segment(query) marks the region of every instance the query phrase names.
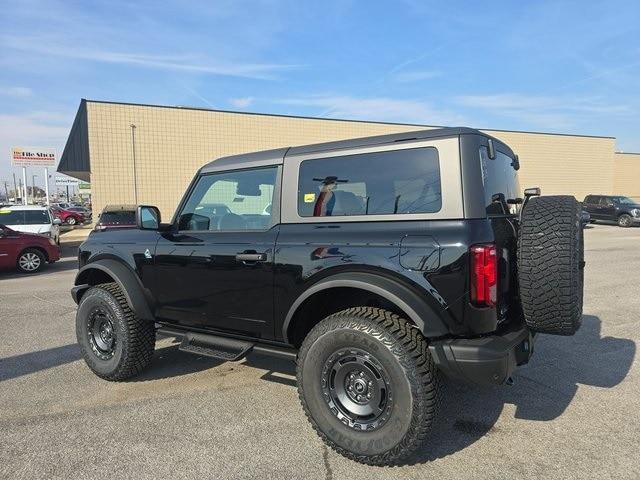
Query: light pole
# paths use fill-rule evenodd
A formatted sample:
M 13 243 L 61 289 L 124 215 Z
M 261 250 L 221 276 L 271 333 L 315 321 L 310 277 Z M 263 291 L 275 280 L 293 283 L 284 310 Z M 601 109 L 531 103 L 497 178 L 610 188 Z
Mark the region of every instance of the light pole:
M 136 206 L 138 203 L 137 177 L 136 157 L 136 153 L 135 136 L 136 124 L 130 124 L 131 132 L 132 149 L 133 167 L 133 172 L 134 194 L 134 199 Z
M 35 178 L 39 175 L 32 175 L 32 201 L 34 205 L 36 203 L 36 199 L 35 182 Z

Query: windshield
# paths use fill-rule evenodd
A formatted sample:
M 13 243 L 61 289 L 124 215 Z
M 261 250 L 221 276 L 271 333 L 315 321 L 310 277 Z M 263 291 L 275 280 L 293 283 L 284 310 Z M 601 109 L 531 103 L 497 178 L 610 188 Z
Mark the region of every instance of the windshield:
M 101 214 L 99 223 L 105 225 L 136 225 L 135 215 L 135 211 L 130 211 L 124 210 L 122 211 L 114 211 L 104 212 Z
M 0 208 L 0 223 L 7 225 L 35 225 L 50 224 L 51 222 L 48 212 L 45 210 L 20 210 L 4 209 Z
M 621 204 L 625 204 L 632 205 L 637 203 L 637 202 L 628 197 L 624 196 L 615 196 L 617 197 L 612 197 L 614 202 Z

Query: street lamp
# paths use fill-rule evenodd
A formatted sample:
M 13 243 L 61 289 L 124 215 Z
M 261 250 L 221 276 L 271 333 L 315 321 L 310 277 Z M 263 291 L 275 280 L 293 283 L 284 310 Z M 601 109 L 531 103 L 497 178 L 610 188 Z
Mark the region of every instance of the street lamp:
M 133 168 L 133 173 L 134 193 L 134 197 L 135 203 L 137 206 L 138 202 L 137 179 L 136 155 L 135 134 L 136 124 L 130 123 L 131 133 L 132 148 Z
M 36 174 L 32 175 L 32 201 L 34 205 L 36 203 L 36 199 L 35 182 L 35 178 L 39 175 L 34 175 Z

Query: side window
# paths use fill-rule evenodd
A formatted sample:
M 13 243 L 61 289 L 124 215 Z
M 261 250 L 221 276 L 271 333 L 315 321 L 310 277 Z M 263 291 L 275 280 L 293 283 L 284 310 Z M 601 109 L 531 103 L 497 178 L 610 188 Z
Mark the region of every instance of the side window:
M 594 201 L 594 197 L 590 195 L 589 195 L 587 196 L 586 196 L 583 203 L 587 204 L 591 204 L 595 203 Z
M 298 214 L 303 217 L 349 216 L 358 215 L 385 215 L 419 213 L 434 213 L 439 211 L 442 205 L 440 171 L 438 152 L 434 147 L 427 147 L 326 158 L 303 161 L 300 166 L 298 184 Z
M 599 204 L 602 206 L 608 206 L 612 203 L 610 199 L 610 198 L 602 196 L 600 199 Z
M 216 231 L 265 230 L 271 226 L 272 204 L 278 169 L 277 167 L 269 167 L 249 170 L 243 170 L 204 175 L 199 179 L 179 217 L 179 230 Z

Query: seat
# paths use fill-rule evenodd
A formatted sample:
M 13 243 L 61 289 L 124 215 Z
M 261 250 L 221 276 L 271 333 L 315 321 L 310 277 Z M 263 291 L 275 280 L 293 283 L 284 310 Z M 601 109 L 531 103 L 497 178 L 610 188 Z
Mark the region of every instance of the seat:
M 218 230 L 245 230 L 247 227 L 245 219 L 241 216 L 233 213 L 228 213 L 221 218 L 219 223 Z
M 351 215 L 364 215 L 365 213 L 364 207 L 362 202 L 354 193 L 346 191 L 334 190 L 333 193 L 335 199 L 335 203 L 331 212 L 327 212 L 327 214 L 332 216 Z

